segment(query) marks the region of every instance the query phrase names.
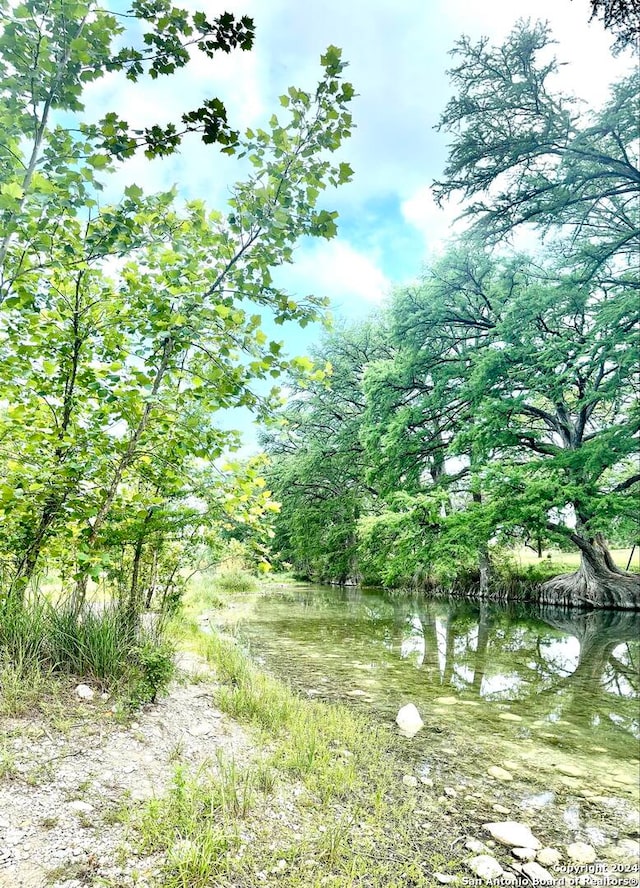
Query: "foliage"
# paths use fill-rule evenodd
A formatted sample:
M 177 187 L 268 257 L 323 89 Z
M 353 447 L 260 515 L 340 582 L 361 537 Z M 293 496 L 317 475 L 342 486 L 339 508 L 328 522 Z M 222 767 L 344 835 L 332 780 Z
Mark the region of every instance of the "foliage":
M 313 296 L 298 301 L 272 284 L 271 269 L 291 260 L 294 243 L 302 236 L 333 237 L 336 214 L 318 206 L 322 190 L 350 179 L 350 166 L 329 159 L 350 133 L 352 87 L 344 79 L 340 51 L 331 46 L 322 58 L 323 78 L 312 93 L 293 87 L 281 98 L 282 118 L 272 115 L 268 128 L 237 135 L 227 127 L 225 110 L 215 99 L 182 118 L 186 130 L 199 129 L 206 143 L 217 141 L 247 159 L 252 172 L 233 189 L 227 214 L 210 210 L 200 199 L 182 204 L 173 192 L 148 196 L 134 184 L 111 206 L 98 197 L 119 163 L 143 143 L 151 155 L 176 149 L 182 135 L 174 124 L 130 137 L 127 124 L 109 113 L 98 125 L 91 122 L 83 104 L 84 86 L 108 72 L 124 72 L 131 81 L 172 73 L 189 61 L 190 46 L 208 56 L 252 46 L 253 22 L 224 13 L 210 23 L 204 15 L 175 9 L 165 1 L 133 4 L 133 23 L 124 32 L 118 17 L 80 3 L 69 18 L 66 4 L 31 1 L 7 11 L 0 47 L 4 78 L 0 144 L 7 160 L 0 175 L 0 208 L 4 229 L 0 246 L 0 497 L 1 594 L 21 599 L 43 564 L 55 564 L 66 586 L 75 585 L 73 609 L 81 609 L 90 582 L 107 581 L 133 616 L 154 602 L 159 609 L 179 598 L 182 565 L 205 549 L 216 550 L 234 535 L 255 543 L 257 557 L 264 560 L 265 517 L 273 507 L 257 460 L 220 468 L 220 455 L 238 446 L 238 435 L 216 427 L 216 413 L 239 405 L 267 415 L 279 396 L 272 383 L 283 369 L 305 374 L 307 362 L 284 357 L 281 343 L 266 336 L 262 321 L 307 323 L 320 317 L 325 303 Z M 141 41 L 144 50 L 121 46 L 129 37 Z
M 271 460 L 268 480 L 274 496 L 282 505 L 282 519 L 275 517 L 273 548 L 281 562 L 293 564 L 294 570 L 303 576 L 342 581 L 357 576 L 356 547 L 357 522 L 363 510 L 376 495 L 375 485 L 369 483 L 360 432 L 364 400 L 359 384 L 366 368 L 371 362 L 388 353 L 382 334 L 373 321 L 357 328 L 345 327 L 327 335 L 313 354 L 316 366 L 328 368 L 327 377 L 295 386 L 281 415 L 281 426 L 265 436 L 264 443 Z
M 533 225 L 545 232 L 561 228 L 574 234 L 561 245 L 574 267 L 574 274 L 582 283 L 594 279 L 605 287 L 613 283 L 637 288 L 637 256 L 640 226 L 636 107 L 639 87 L 638 68 L 613 86 L 608 103 L 595 114 L 582 108 L 574 97 L 559 94 L 553 87 L 559 63 L 549 55 L 552 42 L 547 25 L 531 26 L 521 22 L 501 47 L 490 46 L 486 38 L 475 44 L 464 36 L 452 52 L 458 63 L 449 73 L 456 91 L 441 117 L 440 127 L 452 137 L 445 178 L 434 186 L 439 201 L 457 195 L 469 200 L 463 210 L 485 237 L 499 243 L 520 226 Z
M 637 75 L 619 81 L 606 108 L 592 115 L 579 115 L 575 101 L 550 91 L 557 63 L 546 56 L 551 41 L 546 27 L 520 24 L 500 48 L 462 38 L 454 52 L 461 62 L 451 73 L 457 92 L 444 113 L 441 125 L 453 135 L 445 180 L 436 187 L 440 199 L 462 191 L 472 229 L 427 268 L 418 284 L 397 290 L 372 336 L 378 336 L 377 350 L 354 374 L 346 365 L 334 367 L 327 396 L 314 393 L 300 400 L 299 421 L 275 472 L 274 490 L 282 501 L 277 536 L 294 565 L 338 563 L 348 552 L 352 573 L 388 585 L 448 584 L 475 579 L 484 595 L 499 548 L 527 543 L 577 546 L 583 556 L 579 573 L 547 589 L 551 600 L 637 608 L 640 597 L 637 581 L 614 565 L 604 538 L 634 542 L 634 494 L 640 479 L 634 457 L 639 427 L 634 385 L 637 378 L 637 271 L 640 193 L 632 109 L 637 92 Z M 527 224 L 548 239 L 545 250 L 526 256 L 508 247 L 507 235 Z M 328 538 L 332 515 L 342 511 L 345 490 L 354 490 L 356 505 L 350 517 L 351 545 Z M 324 398 L 340 420 L 339 398 L 353 410 L 340 431 L 323 422 L 320 447 L 311 425 Z M 346 464 L 350 484 L 332 485 L 333 472 Z M 353 334 L 337 333 L 335 351 L 354 341 Z M 319 496 L 322 490 L 321 534 L 313 526 Z
M 174 650 L 166 640 L 159 643 L 148 638 L 144 638 L 133 648 L 132 658 L 134 674 L 133 685 L 130 695 L 133 705 L 139 705 L 145 702 L 155 703 L 159 693 L 166 688 L 174 673 Z
M 256 579 L 251 574 L 244 570 L 239 570 L 227 569 L 219 572 L 215 578 L 215 587 L 226 594 L 238 594 L 250 592 L 256 589 L 257 585 Z
M 640 11 L 636 0 L 591 0 L 591 19 L 597 19 L 602 21 L 603 26 L 615 36 L 614 51 L 619 52 L 627 48 L 638 50 L 638 44 L 640 40 Z
M 10 681 L 9 664 L 16 675 L 21 674 L 20 682 L 29 685 L 39 675 L 38 686 L 47 685 L 47 679 L 66 675 L 79 676 L 113 687 L 135 705 L 154 700 L 158 692 L 164 689 L 173 674 L 173 652 L 166 642 L 161 642 L 157 633 L 139 630 L 133 640 L 126 628 L 126 614 L 121 606 L 109 606 L 99 610 L 87 607 L 76 613 L 64 604 L 54 604 L 41 596 L 33 595 L 19 606 L 14 602 L 6 603 L 0 614 L 0 662 L 5 670 L 2 681 L 4 695 L 6 682 Z

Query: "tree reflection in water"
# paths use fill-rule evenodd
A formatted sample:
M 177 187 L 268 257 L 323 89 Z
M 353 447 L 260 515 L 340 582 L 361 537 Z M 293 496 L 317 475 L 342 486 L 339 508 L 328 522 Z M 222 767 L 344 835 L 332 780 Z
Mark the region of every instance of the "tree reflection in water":
M 604 745 L 625 759 L 634 751 L 628 741 L 639 734 L 638 706 L 640 649 L 640 614 L 632 612 L 580 611 L 426 599 L 420 596 L 387 595 L 367 590 L 306 587 L 283 596 L 260 597 L 253 616 L 244 627 L 254 649 L 265 652 L 270 662 L 303 688 L 322 688 L 323 696 L 338 697 L 365 688 L 368 705 L 381 706 L 386 714 L 411 701 L 428 712 L 434 698 L 450 695 L 463 703 L 475 703 L 474 718 L 483 731 L 508 730 L 504 717 L 513 721 L 513 731 L 550 733 L 547 741 L 575 747 L 584 743 Z M 520 728 L 513 716 L 523 719 Z
M 453 602 L 448 604 L 411 599 L 394 605 L 394 624 L 404 626 L 404 639 L 420 637 L 419 667 L 427 674 L 429 683 L 494 702 L 526 703 L 526 716 L 554 721 L 565 719 L 577 725 L 594 727 L 604 723 L 638 736 L 637 698 L 640 688 L 640 616 L 632 612 L 589 611 L 583 612 L 546 608 L 502 607 L 486 603 Z M 406 627 L 411 626 L 411 636 L 407 636 Z

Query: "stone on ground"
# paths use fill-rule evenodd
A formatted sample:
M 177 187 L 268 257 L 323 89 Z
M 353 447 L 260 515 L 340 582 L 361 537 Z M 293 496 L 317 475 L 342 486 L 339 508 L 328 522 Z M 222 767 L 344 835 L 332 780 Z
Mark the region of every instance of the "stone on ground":
M 522 872 L 530 878 L 534 885 L 547 884 L 554 884 L 554 879 L 549 872 L 536 862 L 529 862 L 522 865 Z
M 506 821 L 502 822 L 494 822 L 484 824 L 484 828 L 489 831 L 493 838 L 500 843 L 509 847 L 531 848 L 536 850 L 541 848 L 541 843 L 532 833 L 530 829 L 527 825 L 514 821 Z
M 470 851 L 477 855 L 484 854 L 489 854 L 490 850 L 487 845 L 480 841 L 474 838 L 469 838 L 466 842 L 464 846 L 465 849 Z
M 511 850 L 513 855 L 518 859 L 522 861 L 529 862 L 535 860 L 536 856 L 536 850 L 531 848 L 521 847 L 513 847 Z
M 544 847 L 536 854 L 536 859 L 542 866 L 554 866 L 561 862 L 562 856 L 558 850 L 550 847 Z
M 87 700 L 91 700 L 95 696 L 95 692 L 92 688 L 85 684 L 79 684 L 75 689 L 75 693 L 80 699 Z
M 415 705 L 410 703 L 400 709 L 396 717 L 396 722 L 400 730 L 405 736 L 410 737 L 414 736 L 424 725 L 419 713 Z
M 513 780 L 513 775 L 507 770 L 498 766 L 490 766 L 487 771 L 488 775 L 496 779 L 501 780 L 507 782 Z
M 404 775 L 402 779 L 403 784 L 408 787 L 412 788 L 416 788 L 418 785 L 418 781 L 416 777 L 412 775 Z
M 590 845 L 579 841 L 566 846 L 566 850 L 569 857 L 574 863 L 584 865 L 594 862 L 596 858 L 596 850 Z
M 472 858 L 467 861 L 467 865 L 477 876 L 485 881 L 491 881 L 499 878 L 503 875 L 504 871 L 496 859 L 486 854 L 482 854 Z

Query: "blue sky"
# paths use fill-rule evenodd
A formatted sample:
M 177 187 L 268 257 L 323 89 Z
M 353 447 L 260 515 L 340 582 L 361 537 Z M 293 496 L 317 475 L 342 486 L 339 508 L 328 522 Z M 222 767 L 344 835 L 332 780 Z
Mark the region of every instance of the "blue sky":
M 215 94 L 225 101 L 233 128 L 258 127 L 278 109 L 278 97 L 291 85 L 312 89 L 320 76 L 319 57 L 330 43 L 339 46 L 350 66 L 347 73 L 358 94 L 352 106 L 356 129 L 339 158 L 349 162 L 355 171 L 353 182 L 326 196 L 326 207 L 339 210 L 339 234 L 333 241 L 307 241 L 298 247 L 293 265 L 280 271 L 277 279 L 295 295 L 312 292 L 331 298 L 334 315 L 359 319 L 381 304 L 392 287 L 415 278 L 429 255 L 440 248 L 451 233 L 456 213 L 455 205 L 438 211 L 431 196 L 431 183 L 442 174 L 447 152 L 446 137 L 434 128 L 451 92 L 446 74 L 450 61 L 448 52 L 462 33 L 500 43 L 519 18 L 549 20 L 563 66 L 558 76 L 559 84 L 596 107 L 606 100 L 609 83 L 631 67 L 632 57 L 613 58 L 610 51 L 611 39 L 598 22 L 589 23 L 589 0 L 305 0 L 233 0 L 212 4 L 206 0 L 191 0 L 185 5 L 214 14 L 227 10 L 255 18 L 256 44 L 250 53 L 236 52 L 212 61 L 199 56 L 174 78 L 132 86 L 116 75 L 89 87 L 89 110 L 115 109 L 139 126 L 171 120 Z M 204 146 L 194 137 L 177 157 L 150 162 L 140 157 L 127 162 L 115 178 L 114 191 L 134 182 L 150 192 L 176 185 L 183 196 L 204 198 L 211 206 L 223 209 L 230 185 L 238 176 L 238 162 Z M 285 333 L 289 351 L 302 354 L 321 332 L 317 329 L 298 330 L 288 324 Z

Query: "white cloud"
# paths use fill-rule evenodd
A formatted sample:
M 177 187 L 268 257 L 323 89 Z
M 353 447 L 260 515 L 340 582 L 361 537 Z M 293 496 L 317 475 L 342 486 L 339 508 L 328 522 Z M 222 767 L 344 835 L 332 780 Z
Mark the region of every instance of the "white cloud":
M 390 290 L 391 283 L 372 257 L 358 251 L 345 240 L 303 246 L 296 254 L 295 263 L 278 270 L 277 282 L 295 294 L 304 295 L 310 291 L 315 295 L 330 298 L 334 307 L 349 312 L 361 306 L 381 303 Z
M 402 216 L 406 221 L 421 233 L 424 239 L 426 253 L 430 255 L 437 253 L 442 249 L 448 240 L 461 233 L 466 226 L 465 221 L 457 218 L 463 209 L 455 200 L 449 200 L 440 207 L 436 204 L 431 186 L 425 184 L 402 202 L 401 207 Z

